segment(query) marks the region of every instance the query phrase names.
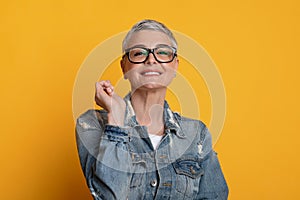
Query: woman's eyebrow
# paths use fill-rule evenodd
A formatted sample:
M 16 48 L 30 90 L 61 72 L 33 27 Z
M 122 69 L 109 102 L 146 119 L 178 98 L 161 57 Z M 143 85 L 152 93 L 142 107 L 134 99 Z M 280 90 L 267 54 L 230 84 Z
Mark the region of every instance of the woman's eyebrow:
M 149 48 L 145 45 L 141 44 L 136 44 L 138 45 L 135 45 L 131 47 L 127 48 L 128 49 L 137 48 L 141 47 L 142 48 Z M 161 44 L 156 44 L 154 48 L 161 47 L 171 46 L 167 44 L 159 43 Z
M 131 47 L 127 48 L 128 49 L 136 48 L 143 47 L 141 48 L 146 48 L 146 46 L 142 44 L 138 44 L 136 45 L 135 45 Z
M 166 44 L 158 44 L 154 47 L 164 47 L 168 46 L 168 47 L 172 45 Z

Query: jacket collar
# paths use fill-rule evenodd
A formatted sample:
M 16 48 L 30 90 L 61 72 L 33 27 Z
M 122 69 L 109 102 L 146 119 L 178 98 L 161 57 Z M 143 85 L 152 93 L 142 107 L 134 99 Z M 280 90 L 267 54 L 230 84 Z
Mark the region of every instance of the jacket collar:
M 166 100 L 164 103 L 164 116 L 165 129 L 166 133 L 175 133 L 178 137 L 183 138 L 185 138 L 185 135 L 180 127 L 179 122 L 179 117 L 175 117 L 174 113 L 173 113 L 168 104 Z M 138 122 L 137 122 L 135 113 L 133 107 L 131 103 L 131 92 L 129 92 L 124 98 L 124 100 L 126 104 L 125 116 L 124 123 L 125 126 L 136 127 L 134 126 L 139 126 Z

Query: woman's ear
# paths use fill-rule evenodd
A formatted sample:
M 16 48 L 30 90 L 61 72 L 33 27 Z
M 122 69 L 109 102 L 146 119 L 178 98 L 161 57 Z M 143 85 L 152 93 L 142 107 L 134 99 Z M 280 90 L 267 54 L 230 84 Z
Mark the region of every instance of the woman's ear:
M 174 70 L 176 70 L 177 71 L 179 63 L 179 60 L 176 56 L 174 63 Z
M 122 71 L 124 79 L 127 79 L 125 72 L 125 61 L 123 57 L 120 61 L 120 64 Z
M 178 69 L 179 61 L 179 60 L 176 56 L 176 71 Z

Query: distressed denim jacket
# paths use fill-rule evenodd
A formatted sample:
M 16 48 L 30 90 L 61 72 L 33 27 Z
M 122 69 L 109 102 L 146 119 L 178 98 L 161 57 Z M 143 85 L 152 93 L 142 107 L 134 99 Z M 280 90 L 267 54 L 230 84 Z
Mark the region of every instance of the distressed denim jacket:
M 107 124 L 107 112 L 103 110 L 90 110 L 83 114 L 77 119 L 76 132 L 77 145 L 82 169 L 85 176 L 88 187 L 95 200 L 111 200 L 115 199 L 120 200 L 150 200 L 154 199 L 161 200 L 169 199 L 182 200 L 187 199 L 226 200 L 228 195 L 228 188 L 222 172 L 220 166 L 216 153 L 212 150 L 211 135 L 206 127 L 201 121 L 189 119 L 172 112 L 166 101 L 164 107 L 164 112 L 165 134 L 155 151 L 148 136 L 147 127 L 138 125 L 130 100 L 130 95 L 127 95 L 124 99 L 126 103 L 126 107 L 124 127 L 114 126 Z

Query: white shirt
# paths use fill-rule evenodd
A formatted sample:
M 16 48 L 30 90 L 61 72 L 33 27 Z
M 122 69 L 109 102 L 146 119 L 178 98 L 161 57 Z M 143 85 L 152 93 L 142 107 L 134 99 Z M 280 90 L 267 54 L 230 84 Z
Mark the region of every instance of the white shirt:
M 159 144 L 162 139 L 163 136 L 161 135 L 157 135 L 149 134 L 149 137 L 154 148 L 156 150 Z

